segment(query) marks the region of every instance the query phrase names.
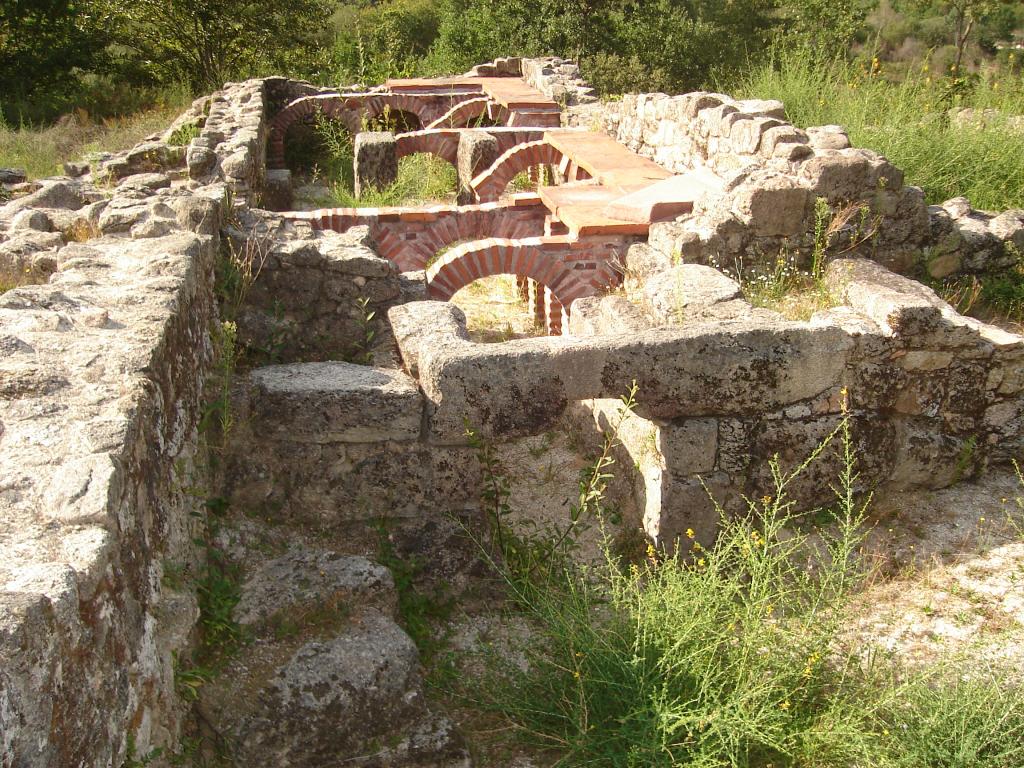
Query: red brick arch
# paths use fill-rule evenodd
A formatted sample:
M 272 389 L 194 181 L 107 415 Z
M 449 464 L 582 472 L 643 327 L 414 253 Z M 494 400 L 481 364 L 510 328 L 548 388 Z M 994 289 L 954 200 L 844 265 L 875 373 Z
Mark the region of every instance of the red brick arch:
M 471 121 L 490 117 L 492 107 L 494 103 L 489 97 L 485 96 L 466 100 L 456 104 L 444 114 L 425 127 L 430 128 L 459 128 L 466 127 Z
M 447 161 L 457 168 L 459 136 L 456 131 L 437 129 L 429 129 L 399 134 L 396 138 L 396 157 L 400 158 L 417 153 L 430 153 Z
M 433 117 L 432 111 L 421 99 L 405 94 L 381 94 L 371 96 L 362 101 L 360 106 L 361 117 L 369 120 L 381 116 L 386 109 L 408 113 L 414 115 L 419 122 L 419 129 L 427 128 Z
M 500 155 L 491 167 L 472 180 L 471 185 L 479 202 L 486 202 L 497 200 L 510 182 L 519 173 L 537 165 L 560 165 L 564 155 L 553 146 L 542 140 L 537 140 L 519 144 Z
M 270 121 L 267 157 L 267 163 L 269 168 L 281 168 L 285 166 L 284 160 L 285 140 L 288 129 L 296 123 L 303 120 L 317 112 L 322 113 L 326 118 L 342 121 L 350 132 L 358 132 L 360 123 L 357 109 L 352 108 L 345 97 L 339 94 L 330 94 L 304 97 L 297 99 L 289 104 Z
M 542 238 L 529 238 L 517 240 L 491 238 L 466 244 L 455 247 L 426 270 L 427 293 L 431 299 L 449 300 L 458 290 L 482 278 L 503 274 L 531 278 L 547 288 L 562 306 L 568 308 L 576 298 L 594 293 L 596 289 L 588 275 L 572 268 L 560 256 L 561 243 L 555 250 L 546 248 Z
M 537 237 L 543 235 L 547 210 L 540 202 L 530 205 L 521 200 L 514 203 L 501 202 L 467 206 L 435 206 L 427 209 L 405 208 L 339 208 L 284 214 L 288 219 L 309 221 L 315 229 L 344 232 L 354 226 L 368 226 L 373 247 L 379 255 L 394 262 L 401 271 L 420 270 L 440 251 L 460 242 L 477 241 L 489 236 L 511 239 Z

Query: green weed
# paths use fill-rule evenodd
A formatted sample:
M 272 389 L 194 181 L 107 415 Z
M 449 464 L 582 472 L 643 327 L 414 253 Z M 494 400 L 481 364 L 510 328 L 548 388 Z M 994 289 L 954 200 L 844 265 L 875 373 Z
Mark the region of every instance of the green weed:
M 1024 761 L 1024 700 L 1002 674 L 972 666 L 969 674 L 953 663 L 919 672 L 899 667 L 868 648 L 852 646 L 842 632 L 845 606 L 864 581 L 865 571 L 857 558 L 868 501 L 861 499 L 847 413 L 838 427 L 799 467 L 787 473 L 773 460 L 774 494 L 748 502 L 747 514 L 722 517 L 716 542 L 697 542 L 690 531 L 681 546 L 664 553 L 650 548 L 643 563 L 625 564 L 607 551 L 605 565 L 588 571 L 567 563 L 527 589 L 517 589 L 520 580 L 505 575 L 537 633 L 524 646 L 527 669 L 492 661 L 492 674 L 468 694 L 473 705 L 504 717 L 520 741 L 555 754 L 553 765 L 754 767 L 783 766 L 909 766 L 1009 768 Z M 818 531 L 815 545 L 800 528 L 788 487 L 824 452 L 835 450 L 843 457 L 830 528 Z
M 172 132 L 167 141 L 168 144 L 174 146 L 186 146 L 194 139 L 200 135 L 200 127 L 198 123 L 190 122 L 180 126 Z
M 375 523 L 378 535 L 378 549 L 377 560 L 391 571 L 398 597 L 398 610 L 401 624 L 418 648 L 423 662 L 427 665 L 444 647 L 445 641 L 437 637 L 434 628 L 450 616 L 454 603 L 451 597 L 443 591 L 428 592 L 417 586 L 416 581 L 423 567 L 414 559 L 401 556 L 396 550 L 392 541 L 389 522 L 382 518 Z

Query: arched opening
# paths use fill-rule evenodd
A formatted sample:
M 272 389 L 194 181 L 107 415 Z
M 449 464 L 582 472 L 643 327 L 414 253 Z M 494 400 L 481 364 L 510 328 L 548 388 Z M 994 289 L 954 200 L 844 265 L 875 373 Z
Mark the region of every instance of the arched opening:
M 467 329 L 472 340 L 481 343 L 498 343 L 515 339 L 547 335 L 543 316 L 539 317 L 535 309 L 531 305 L 525 280 L 509 274 L 498 274 L 475 280 L 460 289 L 449 299 L 466 314 Z
M 421 130 L 423 127 L 419 116 L 413 112 L 400 109 L 394 109 L 389 105 L 385 105 L 382 111 L 372 116 L 366 114 L 361 117 L 362 130 L 371 131 L 387 131 L 397 134 Z

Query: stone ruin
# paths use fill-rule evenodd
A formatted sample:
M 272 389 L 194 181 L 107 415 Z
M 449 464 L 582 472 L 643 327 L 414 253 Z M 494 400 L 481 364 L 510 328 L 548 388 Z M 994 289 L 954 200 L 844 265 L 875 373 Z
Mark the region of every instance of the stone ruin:
M 842 127 L 795 128 L 779 102 L 738 100 L 716 93 L 646 94 L 599 102 L 569 61 L 508 58 L 477 67 L 460 78 L 391 81 L 371 90 L 334 91 L 278 77 L 232 83 L 193 104 L 169 129 L 124 152 L 68 165 L 64 177 L 6 185 L 14 198 L 0 209 L 0 264 L 32 279 L 0 296 L 0 543 L 0 765 L 111 766 L 176 745 L 193 708 L 206 729 L 230 741 L 237 764 L 325 765 L 466 766 L 472 761 L 451 720 L 424 696 L 415 645 L 395 622 L 395 591 L 389 570 L 357 553 L 368 524 L 385 515 L 443 555 L 452 533 L 445 521 L 478 504 L 480 472 L 465 426 L 500 444 L 570 422 L 596 431 L 620 419 L 618 399 L 636 382 L 636 408 L 620 425 L 620 470 L 646 536 L 667 547 L 688 527 L 713 540 L 717 514 L 707 491 L 729 512 L 772 488 L 766 460 L 776 454 L 790 467 L 835 428 L 847 400 L 864 486 L 889 491 L 947 486 L 1021 453 L 1024 428 L 1024 338 L 959 314 L 916 278 L 1012 269 L 1024 250 L 1024 211 L 981 213 L 960 198 L 932 207 L 891 162 L 852 146 Z M 404 155 L 431 152 L 458 168 L 458 205 L 295 211 L 286 152 L 318 114 L 353 131 L 357 186 L 386 184 Z M 175 683 L 176 668 L 196 641 L 196 591 L 173 574 L 201 572 L 204 534 L 243 562 L 245 582 L 234 616 L 257 639 L 194 704 Z M 861 238 L 856 220 L 835 232 L 840 254 L 822 267 L 835 306 L 799 323 L 745 302 L 739 284 L 715 267 L 740 259 L 762 263 L 784 250 L 807 262 L 814 250 L 817 200 L 834 210 L 857 203 L 872 232 Z M 511 273 L 548 336 L 481 345 L 468 339 L 464 314 L 447 300 L 471 281 Z M 227 301 L 239 343 L 270 363 L 236 373 L 229 399 L 234 428 L 215 450 L 205 428 L 224 375 L 214 376 Z M 296 533 L 267 555 L 251 520 L 229 533 L 207 525 L 209 498 Z M 343 603 L 345 616 L 294 636 L 278 637 L 274 617 Z M 810 506 L 829 498 L 836 462 L 824 459 L 803 476 L 794 495 Z M 241 255 L 252 285 L 243 293 L 217 295 L 224 254 Z M 306 529 L 343 531 L 350 550 L 325 549 L 299 535 Z M 385 110 L 403 114 L 404 133 L 360 131 Z M 522 171 L 547 182 L 534 192 L 505 194 L 508 183 Z M 185 147 L 172 143 L 184 126 L 195 136 Z

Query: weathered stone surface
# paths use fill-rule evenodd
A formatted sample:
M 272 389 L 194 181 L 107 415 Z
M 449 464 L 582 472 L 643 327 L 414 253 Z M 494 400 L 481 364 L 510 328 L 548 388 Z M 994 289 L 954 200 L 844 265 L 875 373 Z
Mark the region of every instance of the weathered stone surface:
M 53 228 L 52 224 L 49 218 L 43 211 L 36 209 L 24 209 L 18 213 L 11 219 L 10 228 L 11 231 L 22 229 L 33 230 L 41 232 L 50 232 Z
M 171 183 L 170 177 L 162 173 L 149 172 L 151 173 L 140 173 L 125 177 L 118 182 L 118 187 L 135 189 L 150 192 L 154 192 L 159 189 L 170 187 Z
M 392 183 L 397 175 L 397 146 L 394 134 L 389 132 L 362 132 L 356 135 L 354 153 L 354 191 L 358 198 L 370 187 L 382 188 Z
M 23 169 L 4 168 L 0 168 L 0 183 L 5 184 L 17 184 L 27 182 L 27 174 Z
M 233 612 L 236 621 L 247 626 L 265 625 L 272 618 L 294 612 L 307 613 L 329 605 L 337 608 L 344 603 L 357 604 L 361 608 L 371 605 L 393 613 L 395 596 L 392 576 L 386 568 L 362 557 L 341 555 L 334 552 L 314 552 L 295 550 L 281 557 L 268 561 L 246 581 L 241 590 L 241 597 Z
M 0 701 L 4 702 L 0 716 L 0 763 L 15 765 L 123 764 L 126 737 L 131 730 L 140 751 L 173 743 L 183 711 L 174 693 L 173 654 L 185 648 L 196 614 L 195 597 L 174 591 L 160 581 L 162 563 L 194 563 L 197 501 L 185 488 L 203 480 L 193 465 L 202 385 L 211 356 L 208 333 L 214 310 L 210 282 L 215 242 L 181 234 L 139 247 L 126 241 L 96 241 L 89 246 L 96 255 L 68 258 L 49 284 L 17 289 L 6 294 L 0 312 L 0 337 L 17 340 L 4 358 L 0 404 L 0 470 L 10 491 L 0 501 L 0 538 L 5 557 L 0 558 Z
M 700 474 L 710 472 L 715 468 L 718 448 L 718 424 L 715 419 L 678 419 L 660 427 L 658 433 L 658 448 L 664 458 L 665 466 L 677 476 Z
M 715 304 L 740 298 L 742 294 L 739 284 L 716 269 L 698 264 L 678 264 L 648 279 L 644 287 L 644 297 L 655 318 L 662 322 L 680 321 Z
M 806 132 L 810 143 L 814 148 L 821 150 L 838 150 L 850 148 L 851 144 L 848 134 L 843 127 L 835 125 L 808 127 Z
M 556 338 L 518 340 L 494 347 L 450 339 L 418 351 L 419 380 L 429 401 L 430 439 L 440 442 L 459 442 L 465 417 L 484 435 L 525 434 L 545 428 L 571 401 L 597 397 L 617 397 L 628 391 L 634 378 L 638 384 L 638 414 L 660 418 L 721 413 L 725 402 L 736 408 L 768 409 L 820 393 L 835 383 L 852 343 L 838 328 L 811 328 L 794 323 L 779 322 L 771 326 L 740 322 L 728 325 L 712 324 L 698 330 L 666 328 L 648 331 L 631 337 L 615 336 L 596 341 L 584 340 L 570 345 Z M 499 370 L 505 374 L 499 383 L 489 372 Z M 405 309 L 397 306 L 391 316 Z
M 267 171 L 264 188 L 264 204 L 270 210 L 282 211 L 291 209 L 294 204 L 294 192 L 291 171 L 287 169 L 273 169 Z
M 499 156 L 499 149 L 496 137 L 485 132 L 475 131 L 463 131 L 459 138 L 457 158 L 457 168 L 459 188 L 458 199 L 459 204 L 466 204 L 474 202 L 475 195 L 471 185 L 472 179 L 491 166 Z
M 260 428 L 297 442 L 321 443 L 334 442 L 376 442 L 388 440 L 416 440 L 419 436 L 422 407 L 422 399 L 415 382 L 401 372 L 341 362 L 327 362 L 270 366 L 254 370 L 251 375 L 250 415 L 260 423 Z
M 281 767 L 326 768 L 345 761 L 355 765 L 407 765 L 468 766 L 468 756 L 452 726 L 430 712 L 423 697 L 417 649 L 406 633 L 388 616 L 370 608 L 331 636 L 304 643 L 279 665 L 264 660 L 262 673 L 252 680 L 226 681 L 228 695 L 208 697 L 203 703 L 208 718 L 233 738 L 236 758 L 248 764 L 259 764 L 270 754 Z M 250 682 L 251 687 L 242 696 L 239 683 Z M 402 736 L 410 743 L 402 749 Z

